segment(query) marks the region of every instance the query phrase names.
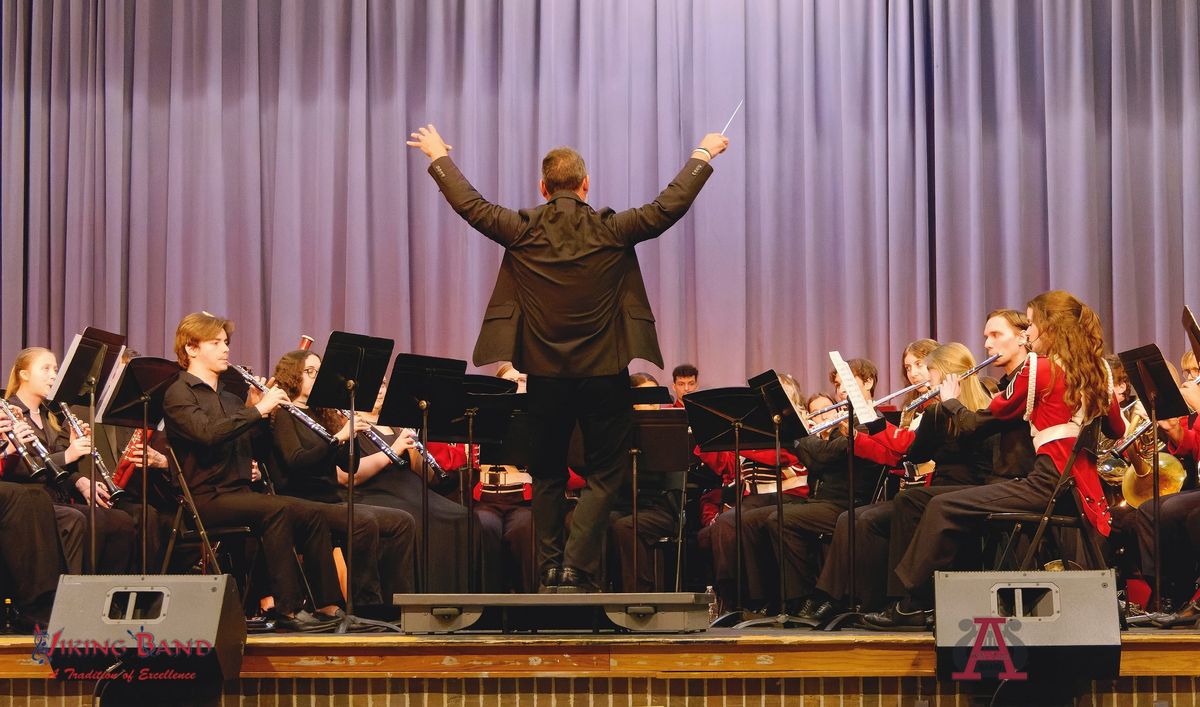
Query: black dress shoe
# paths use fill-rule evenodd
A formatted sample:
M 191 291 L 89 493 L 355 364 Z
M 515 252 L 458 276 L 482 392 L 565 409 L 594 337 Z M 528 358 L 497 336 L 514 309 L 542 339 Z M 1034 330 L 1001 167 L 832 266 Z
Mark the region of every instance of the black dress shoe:
M 795 612 L 788 612 L 799 618 L 809 618 L 819 605 L 815 599 L 810 597 L 805 599 L 800 603 L 799 608 L 794 611 Z
M 819 625 L 823 625 L 828 622 L 840 613 L 841 608 L 832 601 L 823 601 L 812 611 L 805 617 Z
M 581 570 L 571 567 L 563 567 L 559 575 L 559 581 L 557 589 L 557 593 L 561 594 L 574 593 L 588 593 L 596 590 L 589 575 Z
M 863 627 L 871 630 L 882 631 L 894 631 L 915 632 L 929 630 L 932 626 L 932 610 L 917 610 L 909 612 L 902 611 L 898 602 L 892 604 L 882 612 L 868 613 L 863 618 Z
M 538 593 L 556 593 L 561 580 L 561 570 L 557 567 L 549 567 L 541 571 Z

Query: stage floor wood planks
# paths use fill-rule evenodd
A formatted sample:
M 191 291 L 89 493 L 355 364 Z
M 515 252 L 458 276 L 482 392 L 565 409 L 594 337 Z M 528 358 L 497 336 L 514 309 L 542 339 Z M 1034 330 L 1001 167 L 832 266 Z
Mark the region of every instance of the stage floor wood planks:
M 345 636 L 323 635 L 259 635 L 248 638 L 241 676 L 245 678 L 543 677 L 548 678 L 645 677 L 649 678 L 878 677 L 925 677 L 935 675 L 933 634 L 887 634 L 859 631 L 830 633 L 795 630 L 749 632 L 721 629 L 684 635 L 617 634 L 598 635 L 587 633 L 540 635 L 467 634 L 422 636 L 367 634 Z M 1141 630 L 1122 633 L 1121 676 L 1128 677 L 1196 676 L 1200 658 L 1200 631 L 1161 631 Z M 0 637 L 0 680 L 52 678 L 51 669 L 32 660 L 33 638 L 5 636 Z

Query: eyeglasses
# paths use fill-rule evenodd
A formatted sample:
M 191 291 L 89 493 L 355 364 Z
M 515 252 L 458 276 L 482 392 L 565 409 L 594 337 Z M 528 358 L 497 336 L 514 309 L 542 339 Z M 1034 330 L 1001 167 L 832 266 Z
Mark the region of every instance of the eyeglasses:
M 303 369 L 304 374 L 310 377 L 315 377 L 319 371 L 319 368 L 310 366 Z

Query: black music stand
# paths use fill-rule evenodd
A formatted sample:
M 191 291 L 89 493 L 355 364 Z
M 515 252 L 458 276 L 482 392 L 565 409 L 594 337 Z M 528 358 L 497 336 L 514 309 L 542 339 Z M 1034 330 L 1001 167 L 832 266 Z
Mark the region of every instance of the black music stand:
M 638 516 L 639 472 L 670 478 L 677 475 L 679 483 L 662 485 L 664 490 L 679 490 L 677 515 L 675 591 L 679 591 L 681 573 L 683 513 L 687 474 L 691 459 L 686 411 L 676 408 L 634 410 L 634 433 L 633 446 L 630 450 L 633 542 L 633 575 L 635 582 L 639 579 L 639 555 L 637 545 L 640 541 Z M 635 404 L 653 404 L 671 401 L 670 392 L 664 387 L 651 388 L 634 388 Z M 623 590 L 640 592 L 640 586 Z M 639 396 L 638 391 L 647 391 Z
M 1178 386 L 1159 348 L 1155 343 L 1120 353 L 1118 355 L 1139 398 L 1144 401 L 1151 420 L 1155 447 L 1158 443 L 1158 420 L 1164 418 L 1174 418 L 1186 416 L 1189 410 L 1179 391 Z M 1152 457 L 1153 504 L 1154 590 L 1156 610 L 1161 610 L 1161 595 L 1160 500 L 1161 496 L 1159 455 L 1156 448 Z
M 327 343 L 320 370 L 309 394 L 308 406 L 348 411 L 350 429 L 354 430 L 356 412 L 372 410 L 394 345 L 394 340 L 345 332 L 333 331 Z M 357 436 L 352 433 L 348 444 L 347 521 L 345 556 L 347 584 L 345 618 L 337 629 L 337 633 L 346 633 L 355 624 L 394 629 L 390 624 L 354 617 L 353 588 L 354 485 L 357 468 L 356 459 Z
M 97 419 L 102 424 L 143 429 L 141 501 L 141 574 L 147 574 L 148 554 L 148 439 L 152 424 L 157 428 L 163 417 L 163 400 L 166 388 L 175 381 L 181 370 L 176 362 L 154 357 L 137 357 L 121 368 L 115 384 L 101 402 L 101 413 Z M 190 509 L 197 520 L 197 529 L 203 545 L 207 545 L 207 538 L 194 506 Z
M 783 388 L 777 373 L 772 369 L 748 379 L 747 384 L 762 396 L 763 403 L 771 417 L 774 433 L 776 475 L 777 480 L 776 509 L 778 520 L 776 529 L 778 538 L 779 593 L 780 609 L 776 616 L 750 620 L 739 624 L 738 628 L 768 626 L 778 628 L 786 628 L 797 625 L 813 625 L 807 621 L 787 613 L 787 599 L 785 561 L 783 506 L 784 480 L 782 457 L 782 439 L 785 435 L 790 440 L 798 440 L 808 434 L 797 411 Z
M 98 387 L 103 390 L 113 383 L 110 379 L 116 363 L 124 349 L 125 336 L 89 327 L 81 334 L 76 336 L 64 358 L 63 364 L 50 392 L 49 399 L 53 403 L 87 406 L 89 430 L 94 427 L 97 392 Z M 96 482 L 97 472 L 94 455 L 88 455 L 89 482 L 91 486 L 89 497 L 89 543 L 92 574 L 96 572 Z
M 443 409 L 457 411 L 465 409 L 463 383 L 466 367 L 466 360 L 451 359 L 402 353 L 395 356 L 390 382 L 379 416 L 379 424 L 387 426 L 415 428 L 420 430 L 422 445 L 428 448 L 430 415 L 430 408 L 435 405 L 439 412 Z M 429 503 L 428 464 L 422 454 L 422 545 L 421 568 L 422 591 L 428 592 L 429 542 Z
M 457 412 L 441 405 L 426 426 L 437 430 L 435 442 L 464 443 L 468 462 L 466 475 L 459 474 L 459 487 L 460 497 L 467 511 L 467 552 L 468 586 L 472 591 L 479 590 L 475 585 L 475 544 L 473 498 L 474 451 L 477 444 L 502 442 L 514 409 L 517 385 L 514 381 L 487 375 L 469 374 L 463 377 L 464 405 Z
M 774 443 L 773 426 L 760 394 L 751 388 L 731 387 L 698 391 L 684 396 L 683 401 L 689 422 L 698 445 L 703 452 L 733 451 L 735 456 L 734 504 L 736 549 L 735 608 L 713 621 L 713 627 L 728 626 L 738 623 L 743 611 L 742 585 L 743 581 L 742 528 L 742 475 L 741 454 L 742 448 L 763 449 Z

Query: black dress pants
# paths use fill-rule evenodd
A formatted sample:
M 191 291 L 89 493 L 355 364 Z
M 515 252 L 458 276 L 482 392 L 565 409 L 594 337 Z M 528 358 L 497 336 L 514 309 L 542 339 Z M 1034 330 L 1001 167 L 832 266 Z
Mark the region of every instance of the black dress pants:
M 533 513 L 537 536 L 537 562 L 540 570 L 559 566 L 576 568 L 594 579 L 601 577 L 604 540 L 608 531 L 609 516 L 621 488 L 630 475 L 630 452 L 633 431 L 632 396 L 627 369 L 613 375 L 571 379 L 529 375 L 527 399 L 532 449 L 529 470 L 533 478 Z M 588 481 L 573 512 L 567 537 L 564 542 L 563 529 L 568 507 L 565 493 L 568 479 L 567 456 L 570 439 L 577 421 L 582 432 L 586 468 L 580 472 Z
M 882 607 L 886 594 L 887 575 L 890 574 L 887 561 L 894 505 L 891 500 L 855 508 L 855 574 L 854 601 L 870 612 Z M 816 586 L 836 601 L 850 602 L 849 570 L 850 566 L 849 515 L 848 510 L 838 517 L 830 546 Z
M 0 481 L 0 574 L 5 580 L 5 596 L 11 596 L 17 610 L 27 610 L 31 608 L 46 609 L 51 601 L 64 566 L 53 505 L 49 496 L 40 488 L 30 485 Z
M 305 601 L 304 579 L 293 552 L 301 553 L 317 608 L 341 603 L 338 579 L 332 556 L 331 532 L 322 510 L 315 508 L 316 504 L 298 503 L 287 497 L 265 495 L 245 489 L 214 496 L 196 496 L 195 501 L 203 522 L 210 526 L 247 526 L 260 539 L 277 609 L 289 614 L 302 608 Z

